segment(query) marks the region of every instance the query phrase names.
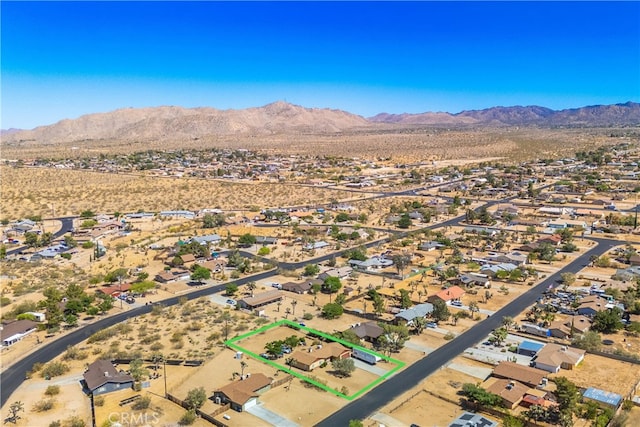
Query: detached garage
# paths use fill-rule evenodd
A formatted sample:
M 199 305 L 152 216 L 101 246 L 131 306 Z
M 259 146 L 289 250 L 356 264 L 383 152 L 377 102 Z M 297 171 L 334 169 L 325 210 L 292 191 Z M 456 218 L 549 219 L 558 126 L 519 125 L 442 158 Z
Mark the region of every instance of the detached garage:
M 524 341 L 518 346 L 517 353 L 522 355 L 532 357 L 536 356 L 539 351 L 543 348 L 545 344 L 529 341 Z

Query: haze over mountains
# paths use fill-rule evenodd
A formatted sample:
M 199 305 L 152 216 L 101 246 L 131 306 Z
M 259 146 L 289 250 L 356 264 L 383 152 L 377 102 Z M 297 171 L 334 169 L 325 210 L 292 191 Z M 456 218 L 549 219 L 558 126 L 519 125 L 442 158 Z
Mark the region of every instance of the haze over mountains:
M 544 107 L 534 106 L 495 107 L 481 110 L 471 110 L 453 114 L 444 112 L 413 114 L 392 114 L 382 113 L 368 119 L 342 110 L 308 108 L 279 101 L 260 107 L 237 110 L 221 110 L 205 107 L 191 109 L 173 106 L 134 109 L 128 108 L 105 113 L 88 114 L 75 119 L 66 119 L 51 125 L 38 127 L 32 130 L 2 130 L 2 143 L 23 142 L 50 143 L 95 140 L 143 141 L 148 140 L 191 140 L 212 135 L 222 136 L 227 135 L 322 134 L 371 129 L 416 126 L 493 126 L 497 127 L 514 126 L 558 127 L 634 126 L 640 124 L 640 104 L 631 102 L 622 104 L 590 106 L 556 111 Z

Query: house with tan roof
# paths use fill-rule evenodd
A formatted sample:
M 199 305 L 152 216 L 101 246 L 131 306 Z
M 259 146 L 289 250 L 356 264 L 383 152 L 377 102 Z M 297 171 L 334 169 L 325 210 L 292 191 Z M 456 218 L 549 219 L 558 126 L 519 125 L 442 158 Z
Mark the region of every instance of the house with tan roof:
M 269 390 L 271 386 L 273 379 L 261 373 L 247 374 L 243 379 L 230 383 L 215 391 L 212 398 L 213 401 L 219 404 L 225 404 L 229 403 L 231 408 L 237 412 L 241 412 L 252 406 L 257 405 L 259 395 Z
M 326 362 L 327 363 L 336 359 L 345 359 L 351 357 L 351 350 L 337 342 L 331 342 L 325 344 L 309 347 L 306 351 L 298 350 L 290 354 L 293 361 L 291 365 L 300 369 L 307 371 L 311 371 Z
M 244 298 L 238 301 L 238 307 L 251 310 L 279 301 L 283 299 L 283 293 L 279 290 L 273 290 L 265 292 L 256 295 L 252 297 Z
M 501 361 L 494 369 L 492 376 L 503 379 L 514 380 L 533 388 L 538 387 L 546 376 L 546 372 L 535 368 L 508 361 Z
M 529 388 L 525 385 L 517 381 L 513 380 L 493 378 L 490 378 L 482 384 L 482 388 L 489 392 L 497 395 L 502 398 L 504 407 L 511 409 L 516 408 L 523 399 Z
M 537 355 L 533 358 L 532 362 L 536 368 L 541 369 L 548 372 L 555 373 L 559 372 L 561 368 L 564 369 L 571 370 L 576 366 L 580 364 L 584 358 L 586 352 L 583 350 L 553 343 L 547 343 L 543 349 L 539 351 Z

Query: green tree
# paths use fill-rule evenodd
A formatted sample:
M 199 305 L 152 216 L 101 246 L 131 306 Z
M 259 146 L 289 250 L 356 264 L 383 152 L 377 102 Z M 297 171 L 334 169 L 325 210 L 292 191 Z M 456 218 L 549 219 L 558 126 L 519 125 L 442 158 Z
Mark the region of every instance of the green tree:
M 472 313 L 472 319 L 474 318 L 474 314 L 479 312 L 479 310 L 480 310 L 477 302 L 475 301 L 471 301 L 473 302 L 470 302 L 468 307 L 470 312 Z
M 252 298 L 254 295 L 254 291 L 257 287 L 257 285 L 255 281 L 251 281 L 246 284 L 246 287 L 249 291 Z
M 131 361 L 129 365 L 130 370 L 129 371 L 131 375 L 135 381 L 140 381 L 148 376 L 149 372 L 144 366 L 144 362 L 139 358 Z
M 219 227 L 225 224 L 225 218 L 223 214 L 205 214 L 202 219 L 202 228 L 214 228 Z
M 579 395 L 579 391 L 576 385 L 565 377 L 562 376 L 555 378 L 556 390 L 555 394 L 558 402 L 560 411 L 571 414 L 575 410 Z
M 272 341 L 267 343 L 264 348 L 265 348 L 267 354 L 269 354 L 275 357 L 278 357 L 278 355 L 283 354 L 283 348 L 284 342 L 281 340 L 275 340 L 277 341 Z
M 477 385 L 469 383 L 465 383 L 462 387 L 462 393 L 470 403 L 471 402 L 479 409 L 483 407 L 489 407 L 500 406 L 502 403 L 502 398 L 495 394 L 489 392 Z
M 445 302 L 439 299 L 435 299 L 433 303 L 433 310 L 430 316 L 437 322 L 442 322 L 448 320 L 451 314 Z
M 411 260 L 410 256 L 405 254 L 399 254 L 392 256 L 392 260 L 394 264 L 395 265 L 399 275 L 403 274 L 405 268 L 410 264 Z
M 187 405 L 189 409 L 198 409 L 202 407 L 206 401 L 207 397 L 204 387 L 200 387 L 189 390 L 187 396 L 184 401 Z
M 586 331 L 585 333 L 574 337 L 572 341 L 572 345 L 578 348 L 589 351 L 596 351 L 600 350 L 602 344 L 602 340 L 600 335 L 595 331 Z
M 320 270 L 319 266 L 315 264 L 307 264 L 304 268 L 303 275 L 308 277 L 310 276 L 314 276 L 318 274 Z
M 107 273 L 104 277 L 104 281 L 109 283 L 113 283 L 121 281 L 127 278 L 129 274 L 128 275 L 128 270 L 125 268 L 119 268 Z
M 408 214 L 404 213 L 399 219 L 397 224 L 399 228 L 406 229 L 411 227 L 412 223 L 412 221 Z
M 621 311 L 617 306 L 611 309 L 607 309 L 600 311 L 594 316 L 592 326 L 591 324 L 591 329 L 597 332 L 608 333 L 612 333 L 619 330 L 623 328 L 624 324 L 623 326 L 621 319 Z
M 94 212 L 90 210 L 85 210 L 80 213 L 80 218 L 87 219 L 88 219 L 92 218 L 96 216 L 95 212 Z
M 327 303 L 322 309 L 322 315 L 327 319 L 334 319 L 341 316 L 342 315 L 344 310 L 342 306 L 340 304 L 334 303 Z
M 506 340 L 508 333 L 507 329 L 503 327 L 499 327 L 501 328 L 494 329 L 492 332 L 490 338 L 489 336 L 489 341 L 497 346 L 501 346 L 504 341 Z
M 78 244 L 76 240 L 74 239 L 72 235 L 65 235 L 64 237 L 64 241 L 66 245 L 70 248 L 74 248 L 78 246 Z
M 191 280 L 192 280 L 198 283 L 202 283 L 202 282 L 211 278 L 211 274 L 210 270 L 204 267 L 197 265 L 196 266 L 191 275 Z
M 355 361 L 351 358 L 341 359 L 337 358 L 332 361 L 332 367 L 337 376 L 344 377 L 349 377 L 355 370 Z
M 354 329 L 348 329 L 344 331 L 339 331 L 334 333 L 333 336 L 347 342 L 357 345 L 361 345 L 361 340 L 358 336 L 353 330 Z
M 254 245 L 256 242 L 256 237 L 249 233 L 244 234 L 238 238 L 238 245 L 241 247 L 248 247 Z
M 226 285 L 225 290 L 227 296 L 231 296 L 235 295 L 236 292 L 237 294 L 238 289 L 238 285 L 234 283 L 230 283 Z
M 401 324 L 401 325 L 384 324 L 383 326 L 384 334 L 378 339 L 385 341 L 389 345 L 391 352 L 399 352 L 403 348 L 405 343 L 409 338 L 409 331 L 406 325 Z
M 342 286 L 342 284 L 339 278 L 334 276 L 328 276 L 324 281 L 322 285 L 322 288 L 323 292 L 329 293 L 330 295 L 340 290 Z
M 410 297 L 409 293 L 406 289 L 402 289 L 398 292 L 400 292 L 400 302 L 401 308 L 405 309 L 411 307 L 413 304 Z
M 24 243 L 29 247 L 38 247 L 39 243 L 39 241 L 38 234 L 34 232 L 27 232 L 25 233 L 24 234 Z
M 364 426 L 361 420 L 353 419 L 354 420 L 349 420 L 349 422 L 348 427 L 364 427 Z

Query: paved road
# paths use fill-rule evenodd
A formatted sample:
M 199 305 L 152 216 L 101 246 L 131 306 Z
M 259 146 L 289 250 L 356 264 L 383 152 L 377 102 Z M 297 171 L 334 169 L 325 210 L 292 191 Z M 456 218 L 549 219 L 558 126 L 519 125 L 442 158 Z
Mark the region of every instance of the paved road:
M 0 406 L 4 405 L 11 395 L 20 385 L 24 381 L 26 374 L 36 362 L 46 363 L 66 350 L 66 348 L 80 343 L 96 332 L 132 318 L 151 311 L 152 305 L 136 308 L 105 318 L 76 330 L 67 335 L 57 338 L 17 362 L 0 374 Z M 169 306 L 177 304 L 180 297 L 185 297 L 190 300 L 225 290 L 226 283 L 200 289 L 182 296 L 178 296 L 162 301 L 162 305 Z M 233 282 L 241 285 L 253 280 L 262 280 L 273 275 L 275 271 L 268 271 L 252 276 L 234 280 Z
M 351 402 L 341 409 L 318 423 L 317 426 L 325 427 L 347 426 L 350 420 L 357 419 L 363 420 L 369 416 L 386 403 L 391 401 L 418 384 L 427 377 L 445 365 L 451 360 L 488 335 L 494 329 L 501 326 L 501 319 L 506 316 L 514 317 L 534 303 L 549 286 L 557 286 L 561 273 L 566 272 L 575 273 L 589 264 L 591 255 L 599 256 L 620 243 L 614 240 L 602 239 L 592 239 L 597 240 L 599 244 L 579 257 L 566 267 L 550 276 L 546 279 L 499 310 L 492 316 L 477 324 L 453 340 L 440 347 L 418 361 L 376 387 L 357 400 Z
M 76 217 L 62 217 L 58 218 L 51 218 L 47 220 L 58 220 L 62 222 L 62 227 L 57 232 L 53 233 L 53 238 L 56 239 L 64 235 L 73 228 L 73 219 Z M 15 248 L 7 252 L 7 256 L 16 254 L 29 248 L 26 246 L 20 246 L 22 247 Z

